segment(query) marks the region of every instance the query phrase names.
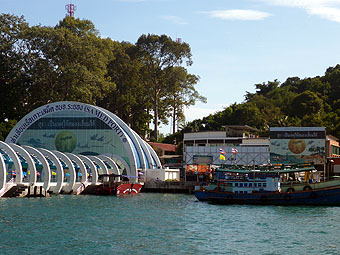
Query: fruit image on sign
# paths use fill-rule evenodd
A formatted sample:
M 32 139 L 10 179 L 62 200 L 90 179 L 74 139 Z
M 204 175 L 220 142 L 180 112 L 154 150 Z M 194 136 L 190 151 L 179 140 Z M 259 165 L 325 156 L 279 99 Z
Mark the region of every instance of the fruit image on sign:
M 71 153 L 75 148 L 77 144 L 77 140 L 75 136 L 72 132 L 66 131 L 61 131 L 57 136 L 55 142 L 56 149 L 61 152 L 67 152 Z
M 291 139 L 288 144 L 288 147 L 291 152 L 295 154 L 299 154 L 303 152 L 305 150 L 306 146 L 306 144 L 304 140 L 302 139 Z

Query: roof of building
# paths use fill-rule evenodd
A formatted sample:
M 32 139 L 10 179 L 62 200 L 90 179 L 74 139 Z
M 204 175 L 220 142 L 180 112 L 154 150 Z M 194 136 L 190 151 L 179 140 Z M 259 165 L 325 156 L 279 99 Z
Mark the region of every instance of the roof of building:
M 165 151 L 174 152 L 176 151 L 176 145 L 172 144 L 160 143 L 152 142 L 148 142 L 152 147 L 156 149 L 160 149 Z
M 226 125 L 223 127 L 232 129 L 237 130 L 243 130 L 248 131 L 259 132 L 259 130 L 255 128 L 251 127 L 247 125 Z

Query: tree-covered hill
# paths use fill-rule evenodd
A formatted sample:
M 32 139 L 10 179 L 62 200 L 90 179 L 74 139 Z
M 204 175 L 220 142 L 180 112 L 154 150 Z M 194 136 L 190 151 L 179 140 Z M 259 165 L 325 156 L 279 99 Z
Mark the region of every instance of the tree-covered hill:
M 289 77 L 285 82 L 281 83 L 277 80 L 265 82 L 260 84 L 255 84 L 256 93 L 246 92 L 245 97 L 245 101 L 239 104 L 235 103 L 226 108 L 222 111 L 210 115 L 201 119 L 195 120 L 189 123 L 183 128 L 182 132 L 191 132 L 209 130 L 223 130 L 223 125 L 233 125 L 235 124 L 252 126 L 260 130 L 262 136 L 268 136 L 270 127 L 307 126 L 311 127 L 318 126 L 323 126 L 327 128 L 327 133 L 340 138 L 340 64 L 333 67 L 329 67 L 323 76 L 319 76 L 312 78 Z

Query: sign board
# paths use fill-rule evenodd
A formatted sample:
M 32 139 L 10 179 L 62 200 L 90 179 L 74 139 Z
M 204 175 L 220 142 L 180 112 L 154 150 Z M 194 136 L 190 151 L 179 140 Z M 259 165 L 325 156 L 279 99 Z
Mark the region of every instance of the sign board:
M 279 128 L 270 128 L 270 162 L 273 164 L 312 163 L 317 164 L 325 164 L 325 154 L 326 132 L 325 127 L 281 127 Z

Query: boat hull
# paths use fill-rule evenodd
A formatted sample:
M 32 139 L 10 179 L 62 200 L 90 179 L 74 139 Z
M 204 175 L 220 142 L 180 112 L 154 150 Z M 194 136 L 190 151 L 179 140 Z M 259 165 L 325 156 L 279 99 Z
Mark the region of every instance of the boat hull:
M 111 187 L 106 187 L 102 185 L 96 187 L 95 194 L 98 195 L 116 195 L 120 196 L 125 195 L 130 195 L 139 194 L 143 185 L 141 184 L 136 183 L 134 184 L 127 183 L 124 183 L 120 184 L 114 185 Z
M 340 205 L 340 187 L 333 187 L 331 188 L 327 188 L 309 191 L 305 191 L 289 193 L 285 192 L 282 193 L 278 192 L 258 193 L 242 194 L 238 194 L 227 192 L 205 191 L 196 191 L 195 194 L 196 198 L 201 201 L 207 201 L 211 203 L 220 204 L 238 204 L 261 205 L 313 205 L 321 205 L 329 206 L 336 205 L 336 206 Z

